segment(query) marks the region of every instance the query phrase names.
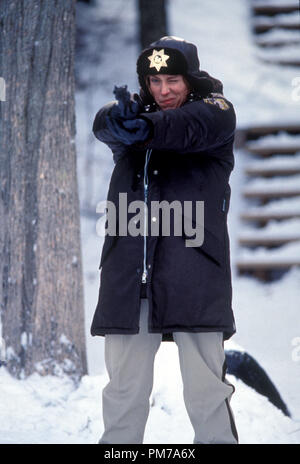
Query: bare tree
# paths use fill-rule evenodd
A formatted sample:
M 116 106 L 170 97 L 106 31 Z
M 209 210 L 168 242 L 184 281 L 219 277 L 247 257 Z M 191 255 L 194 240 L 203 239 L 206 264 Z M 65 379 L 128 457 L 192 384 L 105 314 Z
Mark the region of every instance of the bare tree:
M 166 0 L 138 0 L 139 24 L 139 30 L 140 44 L 142 49 L 149 45 L 152 42 L 157 40 L 161 37 L 167 35 L 167 21 Z
M 37 0 L 0 0 L 0 74 L 6 81 L 6 101 L 0 102 L 0 180 L 1 184 L 0 209 L 1 226 L 0 231 L 0 281 L 2 336 L 5 341 L 8 370 L 17 377 L 26 376 L 37 370 L 43 374 L 63 372 L 78 380 L 86 371 L 82 266 L 80 240 L 80 224 L 76 166 L 74 92 L 75 0 L 51 0 L 44 2 Z

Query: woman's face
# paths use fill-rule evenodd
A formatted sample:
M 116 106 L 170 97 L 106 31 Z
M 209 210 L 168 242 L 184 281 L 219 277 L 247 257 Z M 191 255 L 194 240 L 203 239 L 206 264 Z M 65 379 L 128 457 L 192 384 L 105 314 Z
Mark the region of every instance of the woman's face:
M 155 101 L 162 110 L 173 109 L 180 107 L 186 100 L 188 94 L 190 90 L 183 76 L 181 75 L 176 75 L 158 74 L 156 75 L 150 75 L 148 78 L 149 86 L 149 90 Z

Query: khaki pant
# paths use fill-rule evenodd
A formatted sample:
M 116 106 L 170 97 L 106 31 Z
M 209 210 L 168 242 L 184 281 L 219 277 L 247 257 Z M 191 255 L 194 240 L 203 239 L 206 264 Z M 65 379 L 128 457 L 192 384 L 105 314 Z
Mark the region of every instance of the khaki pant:
M 148 334 L 148 299 L 141 299 L 140 324 L 140 333 L 132 335 L 110 334 L 105 336 L 105 361 L 110 380 L 103 390 L 103 410 L 104 432 L 98 444 L 142 444 L 150 406 L 149 400 L 153 386 L 154 359 L 162 339 L 162 334 Z M 184 402 L 195 433 L 193 444 L 237 444 L 238 438 L 229 402 L 235 388 L 224 379 L 225 356 L 223 346 L 223 334 L 219 332 L 193 333 L 180 332 L 173 332 L 173 336 L 178 348 L 183 387 Z

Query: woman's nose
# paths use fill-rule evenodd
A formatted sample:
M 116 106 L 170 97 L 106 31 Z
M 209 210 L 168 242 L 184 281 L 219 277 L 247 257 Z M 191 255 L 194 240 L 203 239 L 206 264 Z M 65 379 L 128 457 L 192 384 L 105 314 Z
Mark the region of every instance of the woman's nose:
M 161 90 L 161 95 L 167 95 L 169 92 L 169 88 L 168 84 L 164 83 L 162 83 Z

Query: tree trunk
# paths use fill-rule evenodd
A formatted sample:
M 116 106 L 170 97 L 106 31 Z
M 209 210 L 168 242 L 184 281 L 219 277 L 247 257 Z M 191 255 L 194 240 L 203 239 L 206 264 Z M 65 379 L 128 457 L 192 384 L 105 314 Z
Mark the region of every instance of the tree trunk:
M 1 185 L 0 208 L 1 227 L 0 232 L 0 281 L 2 334 L 6 348 L 6 359 L 9 371 L 15 376 L 21 378 L 37 371 L 43 374 L 53 374 L 66 373 L 77 381 L 87 371 L 85 345 L 82 265 L 81 255 L 79 204 L 76 167 L 74 89 L 75 0 L 50 0 L 44 3 L 37 0 L 0 0 L 0 76 L 4 77 L 6 84 L 6 102 L 0 102 L 0 178 Z
M 166 0 L 138 0 L 139 24 L 139 30 L 140 44 L 142 49 L 146 48 L 151 43 L 166 35 L 168 35 L 167 28 Z

